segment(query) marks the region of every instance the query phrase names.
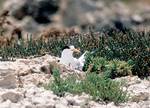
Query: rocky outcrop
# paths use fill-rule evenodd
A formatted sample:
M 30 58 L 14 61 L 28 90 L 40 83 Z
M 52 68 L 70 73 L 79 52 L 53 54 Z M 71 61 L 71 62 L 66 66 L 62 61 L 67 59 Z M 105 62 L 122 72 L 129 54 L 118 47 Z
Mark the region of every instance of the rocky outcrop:
M 130 77 L 130 76 L 119 78 L 113 79 L 115 80 L 124 82 L 123 86 L 123 90 L 127 91 L 130 95 L 130 99 L 127 103 L 122 103 L 116 106 L 113 102 L 108 103 L 100 102 L 102 101 L 97 102 L 93 101 L 91 97 L 87 94 L 83 93 L 79 95 L 74 95 L 69 93 L 65 93 L 64 97 L 59 97 L 49 90 L 46 90 L 42 85 L 47 83 L 52 80 L 51 74 L 46 71 L 41 71 L 41 67 L 45 66 L 47 69 L 50 62 L 51 63 L 58 61 L 58 58 L 50 56 L 51 55 L 45 55 L 45 56 L 33 58 L 21 59 L 16 59 L 16 61 L 8 62 L 0 62 L 0 77 L 5 79 L 7 75 L 14 75 L 13 77 L 18 78 L 19 77 L 22 84 L 22 86 L 16 86 L 18 85 L 18 81 L 17 80 L 15 84 L 15 79 L 12 80 L 12 76 L 7 79 L 5 81 L 4 79 L 2 85 L 0 81 L 0 108 L 79 108 L 83 107 L 88 108 L 141 108 L 149 108 L 150 106 L 150 83 L 148 79 L 141 80 L 136 76 L 134 76 Z M 85 73 L 74 70 L 70 70 L 70 69 L 66 67 L 64 71 L 62 71 L 62 77 L 64 77 L 68 74 L 69 75 L 75 72 L 80 75 L 84 74 Z M 57 64 L 58 65 L 61 67 L 61 65 Z M 10 88 L 12 89 L 7 89 Z

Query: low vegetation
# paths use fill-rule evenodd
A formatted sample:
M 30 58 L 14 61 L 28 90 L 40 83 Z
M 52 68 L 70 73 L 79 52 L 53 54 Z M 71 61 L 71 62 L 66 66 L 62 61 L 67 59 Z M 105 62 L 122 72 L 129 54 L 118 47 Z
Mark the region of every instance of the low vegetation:
M 116 104 L 127 101 L 129 96 L 126 91 L 123 91 L 121 87 L 121 83 L 119 82 L 117 82 L 105 77 L 106 76 L 99 76 L 98 74 L 94 73 L 88 73 L 85 78 L 79 78 L 76 76 L 75 75 L 69 76 L 68 77 L 64 79 L 60 77 L 60 75 L 59 70 L 55 69 L 53 72 L 54 81 L 49 83 L 50 84 L 46 86 L 46 89 L 50 89 L 51 90 L 56 94 L 59 96 L 63 96 L 66 92 L 69 92 L 75 94 L 79 94 L 83 93 L 83 92 L 88 94 L 92 96 L 92 98 L 96 101 L 103 101 L 108 102 L 112 101 Z
M 46 53 L 57 56 L 60 56 L 61 50 L 64 45 L 69 45 L 71 44 L 75 46 L 80 48 L 82 52 L 86 51 L 87 50 L 93 53 L 93 56 L 99 58 L 103 57 L 107 59 L 108 60 L 112 60 L 116 59 L 119 61 L 124 61 L 129 62 L 132 64 L 134 64 L 132 70 L 133 75 L 137 75 L 141 77 L 146 77 L 150 75 L 150 32 L 136 32 L 132 30 L 127 30 L 124 34 L 120 31 L 114 30 L 109 30 L 107 31 L 103 31 L 100 33 L 95 33 L 81 34 L 77 34 L 77 33 L 70 36 L 66 36 L 67 34 L 60 35 L 59 37 L 51 39 L 51 34 L 48 38 L 47 36 L 47 41 L 41 40 L 37 40 L 34 43 L 32 39 L 25 40 L 27 41 L 21 40 L 19 41 L 21 41 L 19 45 L 17 44 L 12 46 L 8 46 L 0 48 L 0 56 L 3 57 L 3 61 L 4 60 L 11 57 L 21 57 L 25 58 L 29 56 L 42 55 Z
M 86 60 L 85 64 L 83 68 L 83 71 L 94 72 L 98 74 L 107 74 L 107 77 L 112 78 L 120 77 L 130 75 L 131 77 L 132 73 L 132 67 L 135 65 L 130 62 L 132 61 L 124 62 L 126 61 L 114 60 L 110 60 L 110 61 L 105 58 L 99 57 L 93 57 L 92 54 L 88 54 L 86 58 Z

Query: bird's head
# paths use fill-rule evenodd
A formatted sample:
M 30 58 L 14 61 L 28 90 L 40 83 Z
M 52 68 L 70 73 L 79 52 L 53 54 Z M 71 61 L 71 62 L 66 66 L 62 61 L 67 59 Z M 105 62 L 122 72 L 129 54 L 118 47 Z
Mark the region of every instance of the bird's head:
M 70 50 L 76 53 L 80 53 L 80 49 L 79 48 L 75 48 L 72 44 L 70 47 L 69 45 Z
M 68 46 L 66 46 L 61 50 L 69 49 L 71 52 L 80 53 L 80 49 L 78 48 L 76 48 L 72 45 Z

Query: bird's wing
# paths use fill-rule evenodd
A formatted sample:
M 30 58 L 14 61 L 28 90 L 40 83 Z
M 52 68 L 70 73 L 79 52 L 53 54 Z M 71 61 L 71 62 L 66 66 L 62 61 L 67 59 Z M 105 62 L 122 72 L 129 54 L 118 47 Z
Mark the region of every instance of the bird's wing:
M 87 53 L 87 51 L 83 53 L 77 60 L 79 64 L 78 68 L 79 66 L 79 70 L 82 70 L 83 67 L 85 62 L 85 56 Z
M 78 59 L 79 62 L 81 63 L 85 62 L 85 55 L 87 52 L 88 51 L 84 52 L 85 53 L 81 55 Z

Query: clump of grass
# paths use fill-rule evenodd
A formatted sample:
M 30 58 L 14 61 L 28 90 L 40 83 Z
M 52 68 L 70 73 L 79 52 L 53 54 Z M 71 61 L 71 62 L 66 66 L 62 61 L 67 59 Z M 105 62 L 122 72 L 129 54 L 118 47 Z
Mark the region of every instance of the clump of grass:
M 99 101 L 99 100 L 103 101 L 108 102 L 112 101 L 117 104 L 123 102 L 127 101 L 128 100 L 128 96 L 127 92 L 123 91 L 121 87 L 121 83 L 117 82 L 107 78 L 107 79 L 101 76 L 99 76 L 95 73 L 88 73 L 84 79 L 80 79 L 75 76 L 69 76 L 63 80 L 60 76 L 59 70 L 53 70 L 53 73 L 54 81 L 52 82 L 47 86 L 46 85 L 46 89 L 50 89 L 51 90 L 56 94 L 59 96 L 63 96 L 66 92 L 69 92 L 75 94 L 81 94 L 83 92 L 88 94 L 92 96 L 94 100 Z

